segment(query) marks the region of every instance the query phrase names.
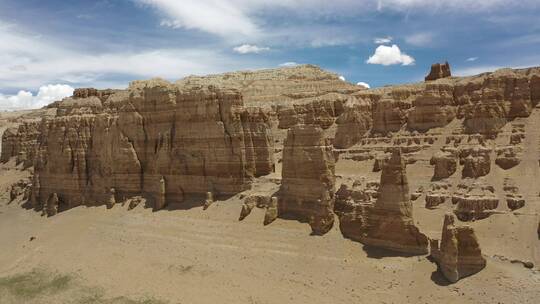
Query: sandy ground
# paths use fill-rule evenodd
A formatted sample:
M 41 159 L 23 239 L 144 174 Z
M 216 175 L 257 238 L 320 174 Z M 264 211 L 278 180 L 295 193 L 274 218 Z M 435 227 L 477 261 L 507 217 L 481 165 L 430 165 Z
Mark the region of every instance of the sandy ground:
M 138 299 L 150 298 L 170 303 L 442 303 L 536 303 L 540 295 L 540 273 L 492 256 L 491 246 L 485 246 L 489 264 L 485 270 L 456 284 L 448 285 L 436 271 L 436 266 L 424 257 L 394 257 L 375 252 L 366 252 L 361 244 L 344 239 L 336 228 L 324 236 L 310 236 L 310 226 L 293 221 L 279 220 L 268 226 L 262 226 L 263 210 L 257 210 L 241 223 L 237 220 L 241 206 L 237 198 L 215 204 L 205 211 L 199 207 L 183 210 L 153 212 L 140 206 L 130 211 L 120 205 L 108 211 L 105 207 L 78 207 L 51 218 L 41 217 L 36 211 L 23 209 L 17 201 L 8 205 L 4 194 L 0 209 L 0 277 L 8 277 L 38 269 L 73 276 L 80 285 L 99 287 L 107 300 L 123 296 Z M 73 293 L 66 292 L 28 299 L 28 303 L 49 303 L 52 296 L 57 303 L 75 303 Z M 3 170 L 0 179 L 6 181 L 21 172 Z M 14 298 L 11 303 L 20 303 L 20 298 Z M 494 216 L 493 222 L 500 221 Z
M 127 207 L 118 205 L 109 211 L 104 207 L 77 207 L 50 218 L 43 217 L 37 212 L 23 208 L 20 201 L 9 202 L 8 186 L 30 173 L 18 170 L 11 163 L 0 166 L 0 303 L 304 303 L 537 303 L 540 298 L 540 242 L 536 234 L 540 202 L 538 155 L 540 140 L 540 112 L 536 111 L 526 123 L 525 155 L 520 166 L 505 171 L 492 164 L 493 172 L 485 179 L 500 190 L 504 177 L 510 176 L 516 180 L 527 201 L 526 207 L 516 212 L 509 212 L 499 191 L 501 213 L 472 223 L 488 262 L 486 269 L 455 284 L 448 284 L 437 271 L 437 267 L 425 257 L 401 257 L 365 250 L 361 244 L 343 238 L 336 226 L 325 236 L 311 236 L 309 225 L 289 220 L 278 219 L 269 226 L 262 226 L 264 211 L 255 209 L 246 220 L 238 222 L 242 202 L 238 196 L 213 204 L 206 212 L 199 207 L 174 206 L 168 210 L 153 212 L 140 206 L 128 212 Z M 415 220 L 422 231 L 431 237 L 440 238 L 443 214 L 454 207 L 448 202 L 433 210 L 424 209 L 424 196 L 413 203 Z M 437 142 L 432 149 L 422 152 L 417 163 L 407 167 L 412 191 L 422 185 L 427 188 L 433 169 L 429 164 L 429 158 L 442 144 Z M 373 161 L 358 162 L 339 160 L 336 173 L 342 178 L 364 176 L 369 180 L 378 180 L 381 173 L 371 173 Z M 536 268 L 528 269 L 517 263 L 510 263 L 514 259 L 533 262 Z M 254 188 L 266 191 L 277 185 L 262 181 Z M 450 180 L 457 182 L 460 176 L 457 172 Z M 266 178 L 279 178 L 279 172 Z

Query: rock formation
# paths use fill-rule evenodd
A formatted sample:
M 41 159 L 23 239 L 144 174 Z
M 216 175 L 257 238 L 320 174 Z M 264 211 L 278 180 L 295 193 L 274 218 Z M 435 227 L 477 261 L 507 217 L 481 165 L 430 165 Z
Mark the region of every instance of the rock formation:
M 59 104 L 58 115 L 42 124 L 42 137 L 38 144 L 38 151 L 35 170 L 40 180 L 37 199 L 42 202 L 53 193 L 57 193 L 59 197 L 69 208 L 81 204 L 104 204 L 109 198 L 109 190 L 112 186 L 120 197 L 145 196 L 157 210 L 163 208 L 166 201 L 181 202 L 186 194 L 202 195 L 209 191 L 222 195 L 230 195 L 248 188 L 253 177 L 270 173 L 273 169 L 273 142 L 266 116 L 258 111 L 249 112 L 243 107 L 241 94 L 233 90 L 210 87 L 197 88 L 177 86 L 161 80 L 133 82 L 127 92 L 117 92 L 109 96 L 105 102 L 94 96 L 83 98 L 67 98 Z
M 451 176 L 456 172 L 457 168 L 457 162 L 458 164 L 456 153 L 446 152 L 440 151 L 434 155 L 430 160 L 430 165 L 434 166 L 433 180 L 439 180 L 447 178 Z
M 450 66 L 448 62 L 443 63 L 445 64 L 437 63 L 433 64 L 431 67 L 430 73 L 425 77 L 425 81 L 429 81 L 436 80 L 442 78 L 450 77 L 451 73 Z
M 356 99 L 350 99 L 345 105 L 344 113 L 336 120 L 337 130 L 335 135 L 334 146 L 339 149 L 344 149 L 349 148 L 361 141 L 361 140 L 371 127 L 372 122 L 371 113 L 371 105 L 364 101 L 356 101 Z
M 498 207 L 499 200 L 495 194 L 494 188 L 492 186 L 486 185 L 482 182 L 474 182 L 470 183 L 466 182 L 462 182 L 458 186 L 452 197 L 452 203 L 457 205 L 454 212 L 461 221 L 470 221 L 483 219 L 491 215 L 493 211 Z
M 525 206 L 525 200 L 521 194 L 520 194 L 518 186 L 516 185 L 514 181 L 509 178 L 505 178 L 503 186 L 503 190 L 505 193 L 508 208 L 513 211 L 521 208 Z
M 314 234 L 324 234 L 332 227 L 334 220 L 335 162 L 331 142 L 324 137 L 323 131 L 320 127 L 312 125 L 298 125 L 288 130 L 283 153 L 282 183 L 280 193 L 279 214 L 291 216 L 310 223 Z
M 431 184 L 429 189 L 426 195 L 425 201 L 426 201 L 425 207 L 429 209 L 433 209 L 441 204 L 445 203 L 447 199 L 451 197 L 450 193 L 450 189 L 451 185 L 443 182 L 437 182 Z
M 495 162 L 501 169 L 507 170 L 512 168 L 518 165 L 521 161 L 520 153 L 522 148 L 511 146 L 506 147 L 496 148 L 496 157 Z
M 336 198 L 334 212 L 339 216 L 340 231 L 344 237 L 357 241 L 362 241 L 367 228 L 367 218 L 369 210 L 372 208 L 377 196 L 379 184 L 377 183 L 367 183 L 364 185 L 360 180 L 356 180 L 351 184 L 342 184 L 336 194 Z
M 477 178 L 489 174 L 491 167 L 491 162 L 490 157 L 491 149 L 485 148 L 481 146 L 478 146 L 473 148 L 465 149 L 460 150 L 460 162 L 463 166 L 462 175 L 463 178 Z
M 431 256 L 437 263 L 441 272 L 450 282 L 454 283 L 463 278 L 474 274 L 482 270 L 486 265 L 486 260 L 482 255 L 480 246 L 472 228 L 468 226 L 456 226 L 454 222 L 454 216 L 451 214 L 446 214 L 444 220 L 441 242 L 434 240 L 430 240 Z
M 7 162 L 10 158 L 15 157 L 16 159 L 16 164 L 23 164 L 24 169 L 33 165 L 35 154 L 35 149 L 40 131 L 40 121 L 25 121 L 17 127 L 10 128 L 5 131 L 2 136 L 2 146 L 0 158 L 0 162 Z
M 452 121 L 456 116 L 456 109 L 453 96 L 453 89 L 451 85 L 427 85 L 425 91 L 411 103 L 413 107 L 409 113 L 408 118 L 408 127 L 414 130 L 422 131 L 426 131 L 432 128 L 443 127 Z
M 419 255 L 427 253 L 428 240 L 426 236 L 420 232 L 414 224 L 412 210 L 412 204 L 410 200 L 408 183 L 406 174 L 405 163 L 400 150 L 396 148 L 393 152 L 391 157 L 383 166 L 378 197 L 374 206 L 368 213 L 368 225 L 366 233 L 362 241 L 366 245 L 378 247 L 408 254 L 415 254 Z

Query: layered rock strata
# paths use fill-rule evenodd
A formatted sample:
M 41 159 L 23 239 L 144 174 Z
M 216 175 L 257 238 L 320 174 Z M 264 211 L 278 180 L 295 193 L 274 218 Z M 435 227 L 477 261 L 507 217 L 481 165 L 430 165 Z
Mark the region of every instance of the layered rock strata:
M 367 182 L 365 185 L 362 181 L 356 180 L 351 183 L 346 183 L 342 184 L 336 194 L 336 198 L 334 212 L 338 215 L 339 219 L 340 230 L 343 236 L 355 241 L 362 241 L 367 228 L 367 218 L 369 210 L 372 209 L 378 195 L 379 182 Z
M 5 131 L 2 136 L 2 147 L 1 151 L 0 162 L 7 162 L 14 156 L 16 160 L 16 164 L 23 164 L 24 169 L 33 165 L 35 154 L 35 149 L 40 131 L 40 121 L 25 121 L 17 127 L 10 128 Z
M 282 184 L 280 190 L 280 200 L 278 208 L 280 216 L 293 217 L 303 221 L 308 221 L 314 234 L 323 234 L 329 231 L 333 224 L 334 220 L 335 162 L 332 146 L 330 141 L 325 137 L 322 129 L 314 125 L 297 125 L 289 130 L 285 143 L 283 154 Z
M 453 214 L 446 214 L 444 220 L 440 245 L 438 240 L 434 239 L 430 241 L 431 252 L 431 256 L 437 263 L 441 272 L 450 282 L 454 283 L 463 278 L 474 274 L 482 270 L 486 265 L 486 260 L 482 255 L 481 249 L 476 236 L 472 227 L 466 226 L 456 226 Z
M 497 209 L 499 203 L 499 199 L 495 194 L 494 188 L 479 181 L 470 183 L 464 182 L 459 184 L 452 197 L 452 201 L 456 206 L 454 212 L 460 221 L 472 221 L 486 218 L 492 214 L 495 209 Z
M 35 185 L 35 198 L 42 207 L 53 192 L 58 195 L 60 210 L 83 204 L 89 205 L 104 204 L 111 200 L 110 188 L 115 188 L 114 196 L 120 200 L 139 195 L 144 196 L 156 210 L 164 207 L 167 202 L 182 202 L 185 195 L 203 195 L 209 191 L 217 195 L 231 195 L 249 188 L 252 178 L 273 172 L 273 142 L 267 116 L 258 109 L 243 107 L 242 96 L 235 90 L 213 87 L 192 87 L 176 85 L 160 80 L 132 82 L 128 90 L 112 93 L 103 101 L 93 92 L 77 94 L 83 98 L 75 97 L 66 99 L 59 103 L 57 116 L 43 122 L 37 151 L 35 166 L 36 176 L 39 182 Z
M 414 224 L 412 210 L 412 204 L 410 200 L 408 183 L 406 173 L 406 165 L 399 149 L 395 149 L 391 157 L 383 166 L 378 197 L 373 207 L 368 213 L 368 222 L 366 232 L 361 242 L 367 245 L 382 248 L 407 254 L 414 254 L 419 255 L 427 253 L 428 239 Z

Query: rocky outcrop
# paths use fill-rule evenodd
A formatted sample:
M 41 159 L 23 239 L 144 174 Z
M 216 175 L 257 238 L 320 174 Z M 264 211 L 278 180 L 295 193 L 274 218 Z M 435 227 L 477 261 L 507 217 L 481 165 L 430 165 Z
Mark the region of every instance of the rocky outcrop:
M 365 184 L 361 181 L 355 180 L 351 183 L 346 183 L 342 184 L 336 193 L 336 197 L 334 211 L 339 217 L 340 230 L 343 236 L 352 240 L 361 242 L 367 229 L 367 218 L 369 210 L 372 208 L 378 193 L 379 183 L 371 182 Z
M 477 178 L 489 174 L 491 167 L 491 161 L 490 157 L 491 149 L 480 146 L 475 147 L 466 149 L 460 149 L 460 162 L 463 166 L 462 175 L 463 178 Z
M 507 170 L 512 168 L 518 165 L 521 161 L 521 147 L 509 146 L 507 147 L 500 147 L 495 150 L 496 156 L 495 162 L 501 169 Z
M 493 186 L 486 185 L 481 182 L 471 182 L 473 183 L 461 182 L 458 186 L 452 197 L 452 203 L 457 205 L 454 212 L 461 221 L 470 221 L 483 219 L 491 215 L 498 206 L 499 200 L 495 193 Z
M 2 147 L 1 151 L 0 162 L 8 162 L 12 157 L 16 157 L 16 164 L 22 164 L 25 169 L 33 165 L 38 137 L 40 133 L 40 121 L 25 121 L 17 127 L 7 129 L 2 136 Z
M 336 120 L 337 128 L 334 141 L 334 147 L 341 149 L 349 148 L 361 141 L 361 140 L 370 129 L 372 124 L 371 110 L 371 106 L 368 102 L 351 99 L 345 105 L 343 114 Z
M 155 210 L 163 208 L 167 202 L 182 202 L 185 195 L 203 195 L 209 192 L 219 195 L 230 195 L 249 188 L 252 178 L 273 172 L 273 142 L 267 115 L 256 109 L 244 108 L 241 94 L 234 90 L 214 87 L 193 87 L 176 85 L 160 80 L 133 82 L 127 91 L 115 92 L 102 102 L 94 93 L 83 94 L 84 98 L 67 98 L 59 104 L 57 116 L 44 122 L 42 126 L 35 168 L 40 183 L 36 192 L 36 200 L 43 205 L 52 193 L 57 193 L 62 209 L 80 205 L 106 204 L 110 199 L 110 189 L 114 187 L 116 198 L 126 198 L 142 195 Z
M 453 96 L 453 89 L 450 84 L 444 85 L 440 84 L 438 85 L 428 85 L 423 93 L 418 98 L 413 101 L 412 105 L 413 107 L 409 113 L 408 118 L 408 128 L 423 132 L 432 128 L 443 127 L 452 121 L 456 116 L 456 109 Z
M 439 79 L 449 77 L 451 76 L 451 72 L 449 62 L 444 62 L 446 63 L 436 63 L 431 66 L 431 69 L 429 74 L 425 77 L 425 81 L 430 81 Z
M 329 93 L 324 95 L 315 97 L 308 97 L 297 100 L 290 104 L 277 106 L 277 112 L 279 121 L 278 128 L 283 129 L 287 129 L 299 124 L 312 124 L 317 125 L 324 129 L 327 129 L 335 123 L 337 117 L 343 113 L 344 104 L 348 102 L 353 97 L 343 94 L 333 93 Z
M 24 201 L 28 199 L 29 199 L 30 195 L 31 185 L 30 181 L 27 179 L 22 179 L 18 181 L 15 184 L 11 185 L 9 193 L 10 193 L 10 202 L 12 202 L 18 198 L 22 196 L 22 200 Z
M 335 162 L 331 142 L 324 135 L 323 131 L 320 127 L 312 125 L 297 125 L 289 130 L 285 142 L 283 154 L 282 184 L 280 190 L 279 215 L 296 218 L 310 223 L 313 233 L 318 234 L 323 234 L 329 231 L 333 224 L 334 218 Z
M 446 202 L 447 199 L 450 199 L 451 196 L 450 191 L 451 185 L 447 183 L 441 182 L 431 183 L 429 190 L 426 194 L 425 200 L 426 202 L 425 207 L 429 209 L 433 209 L 442 204 Z
M 476 236 L 472 227 L 466 226 L 456 226 L 453 214 L 446 214 L 444 220 L 442 232 L 442 237 L 440 243 L 435 239 L 430 241 L 431 252 L 431 256 L 436 262 L 445 278 L 454 283 L 463 278 L 474 274 L 482 270 L 486 265 L 486 260 L 482 255 L 481 249 Z
M 386 134 L 389 132 L 395 132 L 400 130 L 404 126 L 407 121 L 407 110 L 412 106 L 408 103 L 395 101 L 391 96 L 385 95 L 374 105 L 373 116 L 373 122 L 372 133 Z
M 508 208 L 513 211 L 521 208 L 525 206 L 525 200 L 522 195 L 521 195 L 518 187 L 513 180 L 509 178 L 505 178 L 503 186 L 503 190 L 505 194 L 506 199 Z
M 382 170 L 380 186 L 377 200 L 368 214 L 368 226 L 362 242 L 367 245 L 386 249 L 407 254 L 415 254 L 419 255 L 427 253 L 428 239 L 414 224 L 412 211 L 412 204 L 410 200 L 408 183 L 406 173 L 406 165 L 399 149 L 395 149 L 392 154 L 391 158 L 385 163 Z
M 447 151 L 438 151 L 430 160 L 430 165 L 434 166 L 433 180 L 439 180 L 447 178 L 451 176 L 456 172 L 457 168 L 458 161 L 457 156 L 455 152 L 454 153 Z

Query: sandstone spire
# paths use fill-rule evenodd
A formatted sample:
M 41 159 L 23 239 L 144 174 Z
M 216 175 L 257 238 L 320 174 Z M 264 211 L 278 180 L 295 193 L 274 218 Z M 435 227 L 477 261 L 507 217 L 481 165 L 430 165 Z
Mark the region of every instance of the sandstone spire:
M 362 241 L 365 244 L 407 254 L 417 254 L 419 255 L 427 253 L 428 240 L 426 236 L 419 232 L 418 228 L 414 225 L 412 211 L 412 204 L 410 200 L 409 189 L 406 173 L 406 166 L 400 149 L 394 149 L 392 155 L 389 160 L 384 163 L 382 170 L 381 181 L 377 200 L 374 206 L 368 213 L 368 226 L 365 236 Z
M 483 269 L 486 265 L 486 260 L 482 255 L 480 246 L 474 232 L 473 228 L 468 226 L 455 226 L 454 214 L 446 214 L 444 221 L 440 246 L 438 240 L 431 240 L 430 244 L 432 257 L 438 264 L 443 275 L 451 282 L 456 282 L 462 278 L 476 273 Z

